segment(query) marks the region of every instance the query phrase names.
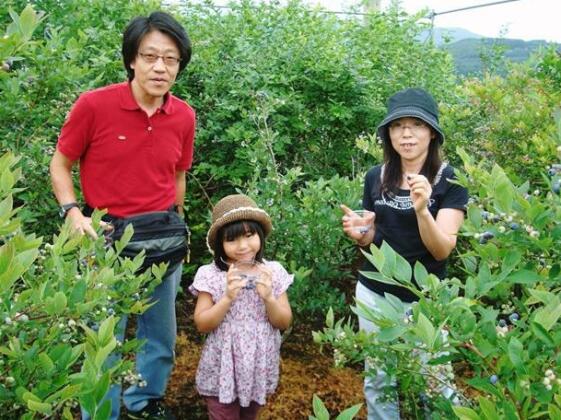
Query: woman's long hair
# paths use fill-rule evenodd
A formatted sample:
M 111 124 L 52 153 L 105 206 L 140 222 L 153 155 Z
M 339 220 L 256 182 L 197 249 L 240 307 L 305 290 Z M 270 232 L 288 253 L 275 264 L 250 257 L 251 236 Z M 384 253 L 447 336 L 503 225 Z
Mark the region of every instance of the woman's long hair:
M 393 147 L 388 132 L 383 142 L 384 162 L 385 163 L 384 174 L 381 185 L 381 192 L 397 192 L 401 184 L 403 175 L 401 167 L 401 157 Z M 440 154 L 440 144 L 437 137 L 430 140 L 427 157 L 421 169 L 420 174 L 425 176 L 431 184 L 432 184 L 440 168 L 442 161 Z M 434 131 L 431 126 L 431 131 L 434 135 Z

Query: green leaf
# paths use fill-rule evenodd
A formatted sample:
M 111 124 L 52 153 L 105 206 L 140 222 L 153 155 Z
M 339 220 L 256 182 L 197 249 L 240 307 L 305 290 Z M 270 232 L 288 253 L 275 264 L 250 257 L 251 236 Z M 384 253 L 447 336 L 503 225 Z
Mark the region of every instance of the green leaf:
M 362 403 L 353 406 L 346 409 L 337 416 L 336 420 L 350 420 L 354 418 L 360 410 L 361 406 L 362 408 Z
M 102 322 L 99 328 L 98 333 L 98 339 L 101 346 L 105 346 L 113 336 L 114 332 L 114 328 L 116 323 L 116 319 L 112 316 L 110 316 Z
M 509 357 L 515 368 L 519 371 L 525 371 L 524 365 L 524 361 L 522 357 L 523 351 L 523 345 L 516 337 L 512 337 L 508 345 L 508 353 Z
M 454 406 L 452 408 L 454 412 L 458 417 L 461 420 L 482 420 L 480 416 L 478 415 L 476 411 L 467 407 L 460 407 Z
M 329 328 L 333 328 L 334 322 L 334 313 L 332 307 L 330 307 L 327 313 L 325 322 L 327 327 Z
M 134 230 L 132 224 L 129 224 L 125 229 L 125 230 L 120 240 L 116 241 L 114 245 L 116 250 L 119 255 L 128 243 L 132 237 Z
M 112 337 L 106 345 L 97 351 L 95 358 L 95 363 L 98 368 L 101 369 L 107 358 L 115 348 L 117 343 L 117 342 L 116 338 Z
M 538 323 L 543 326 L 546 331 L 548 331 L 556 324 L 558 320 L 561 316 L 561 304 L 554 302 L 536 311 L 536 314 L 534 318 L 534 322 Z
M 381 328 L 377 336 L 378 340 L 382 342 L 390 342 L 402 336 L 406 331 L 407 333 L 407 328 L 403 326 L 396 326 L 392 327 L 386 328 Z
M 40 401 L 28 400 L 27 402 L 27 406 L 31 411 L 38 412 L 43 414 L 50 415 L 52 414 L 52 407 L 50 404 L 41 402 Z
M 111 410 L 112 406 L 111 404 L 111 400 L 105 400 L 101 405 L 95 415 L 94 420 L 105 420 L 109 418 L 110 418 Z
M 40 353 L 37 359 L 38 359 L 38 364 L 45 373 L 49 373 L 55 366 L 53 362 L 49 356 L 44 352 L 43 352 L 41 353 Z
M 379 272 L 374 272 L 360 271 L 359 269 L 359 273 L 365 277 L 369 279 L 375 280 L 379 282 L 392 285 L 402 286 L 402 284 L 395 280 Z
M 315 394 L 313 394 L 313 408 L 314 414 L 317 418 L 319 420 L 329 420 L 330 415 L 328 411 L 323 403 L 319 397 Z
M 476 377 L 466 381 L 469 385 L 477 389 L 493 395 L 500 399 L 505 397 L 495 386 L 491 385 L 488 378 L 487 379 Z
M 546 305 L 553 303 L 558 299 L 555 294 L 548 291 L 528 288 L 528 292 L 530 293 L 531 297 L 526 300 L 525 305 L 530 305 L 538 303 L 542 303 Z
M 51 315 L 61 314 L 66 309 L 67 305 L 67 299 L 63 292 L 55 292 L 55 295 L 46 299 L 45 305 L 45 309 L 48 314 Z
M 495 403 L 491 402 L 489 399 L 485 398 L 481 395 L 478 400 L 482 412 L 486 419 L 490 420 L 494 420 L 500 418 L 499 414 L 498 413 L 495 408 Z
M 27 391 L 23 393 L 21 397 L 23 401 L 27 403 L 29 401 L 41 402 L 41 399 L 37 396 L 32 393 L 32 392 Z
M 397 253 L 384 241 L 380 249 L 384 256 L 385 261 L 383 266 L 381 272 L 388 277 L 395 277 L 395 272 L 397 261 Z
M 429 350 L 433 347 L 436 337 L 436 332 L 435 328 L 427 317 L 421 312 L 420 312 L 418 317 L 417 324 L 415 328 L 416 333 L 423 341 L 427 346 Z
M 400 255 L 396 253 L 396 264 L 394 272 L 394 277 L 399 281 L 406 284 L 411 283 L 412 271 L 411 266 L 407 260 Z
M 106 371 L 101 377 L 98 382 L 95 386 L 94 393 L 97 402 L 101 401 L 108 391 L 110 386 L 110 372 Z
M 532 322 L 531 325 L 531 329 L 534 335 L 545 344 L 551 348 L 555 347 L 555 342 L 552 337 L 544 327 L 540 324 L 536 322 Z
M 372 244 L 370 247 L 370 254 L 362 249 L 360 249 L 362 253 L 373 266 L 380 272 L 383 267 L 385 262 L 385 258 L 383 254 L 379 248 Z
M 527 285 L 534 284 L 540 281 L 543 281 L 543 279 L 538 273 L 528 270 L 522 269 L 511 274 L 505 279 L 511 283 L 520 284 L 525 284 Z
M 552 420 L 561 420 L 561 409 L 558 407 L 552 404 L 549 404 L 548 407 L 549 419 Z
M 49 403 L 53 403 L 57 400 L 65 401 L 69 399 L 77 397 L 81 389 L 81 385 L 67 385 L 56 392 L 52 394 L 47 398 L 46 397 L 45 402 Z
M 418 261 L 415 263 L 414 270 L 414 277 L 417 283 L 421 288 L 426 290 L 430 288 L 427 282 L 428 272 L 424 266 L 423 264 Z

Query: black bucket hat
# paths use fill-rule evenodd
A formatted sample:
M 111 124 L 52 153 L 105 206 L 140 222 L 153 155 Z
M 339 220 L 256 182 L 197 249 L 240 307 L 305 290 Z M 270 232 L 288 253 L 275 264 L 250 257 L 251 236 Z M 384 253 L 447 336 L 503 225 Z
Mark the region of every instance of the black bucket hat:
M 389 140 L 388 131 L 388 124 L 395 120 L 404 117 L 415 117 L 420 119 L 431 126 L 436 132 L 440 145 L 444 140 L 444 134 L 439 124 L 439 113 L 437 104 L 431 95 L 426 91 L 420 88 L 410 88 L 399 91 L 388 99 L 388 113 L 384 119 L 377 128 L 377 135 L 384 141 Z

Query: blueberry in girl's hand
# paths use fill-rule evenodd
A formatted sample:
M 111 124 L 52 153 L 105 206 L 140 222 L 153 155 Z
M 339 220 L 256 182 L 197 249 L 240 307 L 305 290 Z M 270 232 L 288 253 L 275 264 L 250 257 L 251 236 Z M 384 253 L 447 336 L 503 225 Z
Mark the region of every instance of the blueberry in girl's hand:
M 257 276 L 253 275 L 241 274 L 240 276 L 242 279 L 247 281 L 245 286 L 242 288 L 249 290 L 251 290 L 255 289 L 256 286 Z

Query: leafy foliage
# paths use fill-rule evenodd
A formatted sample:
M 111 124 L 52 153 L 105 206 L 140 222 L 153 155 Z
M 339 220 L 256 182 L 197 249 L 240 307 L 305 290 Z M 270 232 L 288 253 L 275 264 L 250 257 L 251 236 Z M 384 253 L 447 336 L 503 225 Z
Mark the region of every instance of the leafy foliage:
M 338 362 L 365 360 L 376 369 L 382 369 L 397 378 L 405 415 L 415 416 L 426 407 L 447 417 L 455 415 L 461 418 L 532 418 L 552 413 L 561 402 L 561 385 L 558 350 L 561 337 L 560 323 L 561 309 L 559 251 L 561 247 L 561 197 L 554 191 L 536 195 L 527 195 L 529 184 L 516 186 L 498 165 L 488 172 L 483 161 L 476 163 L 468 153 L 458 151 L 464 162 L 465 174 L 458 180 L 478 193 L 468 209 L 468 217 L 463 230 L 470 243 L 469 249 L 461 257 L 463 264 L 463 281 L 456 278 L 441 280 L 427 273 L 419 262 L 412 271 L 409 264 L 384 243 L 381 248 L 372 247 L 367 257 L 379 272 L 366 274 L 379 281 L 406 287 L 420 298 L 409 313 L 401 300 L 387 294 L 375 304 L 381 309 L 375 312 L 359 302 L 354 309 L 356 313 L 379 326 L 379 332 L 368 336 L 363 332 L 355 333 L 352 327 L 341 320 L 334 322 L 333 315 L 329 313 L 324 331 L 313 334 L 317 342 L 328 343 L 336 349 Z M 439 393 L 444 385 L 454 390 L 455 398 L 445 398 Z M 561 130 L 555 140 L 561 146 Z
M 0 412 L 11 418 L 20 417 L 30 419 L 36 414 L 72 418 L 71 410 L 78 402 L 88 409 L 94 418 L 105 418 L 111 404 L 100 402 L 111 383 L 123 380 L 131 366 L 131 362 L 116 362 L 110 366 L 105 364 L 110 353 L 127 353 L 139 347 L 135 340 L 119 344 L 113 334 L 119 315 L 133 313 L 141 313 L 149 307 L 147 297 L 162 278 L 166 267 L 157 267 L 141 275 L 135 274 L 143 259 L 142 254 L 134 260 L 121 259 L 118 253 L 127 241 L 127 237 L 115 246 L 117 251 L 105 248 L 103 239 L 93 241 L 88 238 L 70 235 L 70 226 L 65 226 L 50 244 L 32 234 L 27 236 L 22 230 L 17 208 L 13 207 L 14 186 L 21 173 L 21 169 L 13 169 L 18 160 L 10 154 L 5 154 L 0 159 L 0 344 Z M 93 223 L 98 227 L 101 214 L 96 212 Z

